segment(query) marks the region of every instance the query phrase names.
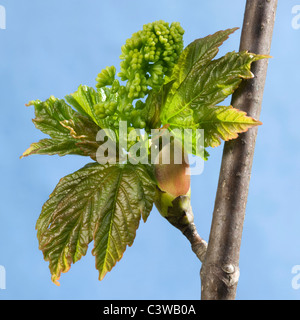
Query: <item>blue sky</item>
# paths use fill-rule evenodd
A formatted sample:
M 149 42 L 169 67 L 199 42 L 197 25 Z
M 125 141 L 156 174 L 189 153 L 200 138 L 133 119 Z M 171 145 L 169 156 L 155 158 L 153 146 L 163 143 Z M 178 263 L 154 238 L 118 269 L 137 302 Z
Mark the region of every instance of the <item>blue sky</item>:
M 245 1 L 236 0 L 190 1 L 174 0 L 130 1 L 70 1 L 32 1 L 0 0 L 0 4 L 6 8 L 6 30 L 0 30 L 0 103 L 1 113 L 0 142 L 1 148 L 0 171 L 1 182 L 0 187 L 0 264 L 6 269 L 6 290 L 0 290 L 0 299 L 196 299 L 200 297 L 199 263 L 185 238 L 168 224 L 154 208 L 146 224 L 141 222 L 134 245 L 126 250 L 123 258 L 102 282 L 98 282 L 98 274 L 90 248 L 86 256 L 74 265 L 67 274 L 62 274 L 60 288 L 51 283 L 48 263 L 44 261 L 36 237 L 35 224 L 42 206 L 61 177 L 77 170 L 90 160 L 82 157 L 34 156 L 20 160 L 19 156 L 30 144 L 44 137 L 32 124 L 33 108 L 26 108 L 24 104 L 33 99 L 45 100 L 51 95 L 61 98 L 77 89 L 79 84 L 94 86 L 96 76 L 101 69 L 111 65 L 119 66 L 120 48 L 133 32 L 141 29 L 143 24 L 162 19 L 169 22 L 179 21 L 185 30 L 184 40 L 185 46 L 195 39 L 225 28 L 242 26 Z M 292 267 L 300 264 L 300 256 L 299 171 L 300 153 L 298 145 L 300 139 L 298 114 L 299 102 L 299 72 L 300 31 L 292 28 L 292 7 L 300 1 L 279 1 L 273 40 L 261 116 L 263 126 L 259 127 L 242 242 L 240 265 L 241 273 L 236 299 L 300 299 L 300 291 L 292 288 Z M 192 178 L 192 202 L 197 227 L 203 238 L 208 239 L 222 153 L 222 147 L 210 150 L 211 156 L 205 166 L 203 174 Z M 240 29 L 222 47 L 220 54 L 239 49 Z

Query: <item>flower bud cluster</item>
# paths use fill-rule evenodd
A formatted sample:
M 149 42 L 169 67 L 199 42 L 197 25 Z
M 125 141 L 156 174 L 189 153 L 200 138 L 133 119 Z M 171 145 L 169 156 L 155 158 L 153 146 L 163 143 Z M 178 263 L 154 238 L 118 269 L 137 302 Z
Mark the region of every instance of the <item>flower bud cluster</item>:
M 118 74 L 123 81 L 127 80 L 128 97 L 131 99 L 143 98 L 148 92 L 148 87 L 158 89 L 163 83 L 165 74 L 169 76 L 182 51 L 183 47 L 183 37 L 184 31 L 178 22 L 173 23 L 170 25 L 162 20 L 144 25 L 142 30 L 133 34 L 131 38 L 127 40 L 125 45 L 122 46 L 121 63 L 121 72 Z
M 97 88 L 100 88 L 108 85 L 112 85 L 115 79 L 116 69 L 114 66 L 109 66 L 111 67 L 107 67 L 101 71 L 98 75 L 96 79 L 97 84 L 96 85 Z

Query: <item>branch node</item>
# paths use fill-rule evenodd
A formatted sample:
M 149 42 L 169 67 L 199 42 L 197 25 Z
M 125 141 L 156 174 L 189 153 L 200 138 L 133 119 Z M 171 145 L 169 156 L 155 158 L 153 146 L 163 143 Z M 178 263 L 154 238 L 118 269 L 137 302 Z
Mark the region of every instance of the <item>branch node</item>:
M 206 276 L 211 277 L 211 279 L 216 279 L 216 278 L 222 282 L 228 288 L 230 288 L 236 286 L 239 280 L 240 273 L 239 268 L 238 266 L 234 266 L 233 264 L 226 264 L 221 266 L 213 265 L 209 265 L 201 268 L 201 277 Z

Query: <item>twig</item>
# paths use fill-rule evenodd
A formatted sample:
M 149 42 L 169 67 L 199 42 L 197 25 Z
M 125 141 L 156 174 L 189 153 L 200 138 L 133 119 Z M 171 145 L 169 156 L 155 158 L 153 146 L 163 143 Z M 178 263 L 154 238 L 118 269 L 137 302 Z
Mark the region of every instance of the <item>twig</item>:
M 202 299 L 216 300 L 229 299 L 235 299 L 237 285 L 239 277 L 239 257 L 243 226 L 255 144 L 258 129 L 254 128 L 240 135 L 238 139 L 226 142 L 224 147 L 221 167 L 211 229 L 206 256 L 201 268 L 201 289 Z M 278 0 L 247 0 L 240 46 L 240 51 L 247 50 L 252 53 L 269 55 L 270 51 L 275 15 Z M 259 119 L 268 62 L 267 58 L 254 63 L 252 68 L 255 78 L 243 82 L 241 86 L 234 94 L 232 100 L 232 106 L 247 112 L 252 117 Z
M 204 260 L 207 249 L 207 242 L 201 238 L 197 231 L 195 224 L 192 221 L 182 232 L 190 242 L 191 243 L 191 247 L 193 251 L 201 262 L 205 261 Z
M 190 197 L 185 195 L 176 197 L 172 202 L 172 206 L 168 207 L 168 213 L 165 217 L 172 225 L 182 232 L 185 237 L 190 241 L 191 247 L 193 251 L 201 262 L 205 261 L 204 260 L 207 248 L 207 242 L 201 238 L 198 232 L 194 223 L 194 216 L 192 208 L 190 201 Z M 159 203 L 157 203 L 157 207 L 160 207 Z

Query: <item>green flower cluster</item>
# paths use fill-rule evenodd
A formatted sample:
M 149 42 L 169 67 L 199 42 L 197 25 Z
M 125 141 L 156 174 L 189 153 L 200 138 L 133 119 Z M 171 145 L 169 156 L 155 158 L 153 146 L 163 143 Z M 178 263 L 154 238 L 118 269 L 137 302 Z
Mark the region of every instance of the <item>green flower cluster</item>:
M 117 109 L 117 102 L 115 101 L 104 101 L 94 105 L 95 114 L 99 119 L 103 119 L 107 117 L 108 116 L 113 116 L 115 113 Z
M 143 30 L 133 34 L 131 38 L 127 40 L 125 45 L 122 46 L 122 53 L 120 57 L 122 61 L 120 65 L 121 71 L 118 75 L 123 81 L 128 80 L 126 85 L 128 92 L 128 97 L 131 99 L 143 98 L 148 92 L 148 87 L 155 89 L 159 89 L 164 80 L 164 74 L 169 76 L 183 49 L 183 37 L 184 31 L 178 22 L 174 22 L 170 25 L 166 22 L 160 20 L 143 26 Z
M 133 108 L 131 104 L 128 106 L 123 104 L 129 102 L 124 101 L 124 92 L 126 95 L 126 89 L 124 86 L 120 86 L 119 81 L 115 79 L 111 81 L 111 87 L 103 86 L 105 87 L 98 88 L 97 92 L 100 97 L 101 101 L 94 105 L 93 107 L 95 115 L 100 121 L 106 119 L 104 123 L 112 127 L 119 128 L 119 120 L 124 120 L 130 117 L 130 112 Z
M 143 30 L 134 33 L 130 39 L 127 39 L 126 44 L 122 46 L 121 64 L 120 62 L 121 71 L 118 75 L 122 81 L 127 81 L 125 85 L 120 85 L 119 80 L 116 79 L 116 68 L 113 66 L 107 67 L 98 74 L 96 81 L 96 86 L 102 98 L 101 102 L 94 106 L 95 113 L 98 118 L 102 120 L 107 118 L 107 124 L 118 127 L 117 120 L 124 120 L 129 122 L 136 128 L 146 128 L 146 121 L 145 117 L 147 113 L 146 104 L 140 100 L 137 100 L 134 107 L 134 100 L 144 98 L 150 91 L 149 87 L 156 91 L 160 89 L 164 82 L 164 75 L 169 76 L 183 49 L 183 37 L 184 31 L 178 22 L 174 22 L 170 25 L 166 22 L 160 20 L 143 26 Z
M 102 70 L 98 75 L 96 79 L 97 84 L 96 85 L 97 88 L 100 88 L 108 85 L 112 85 L 114 80 L 115 80 L 116 68 L 113 66 L 109 66 L 111 67 L 106 67 L 106 69 L 102 69 Z

